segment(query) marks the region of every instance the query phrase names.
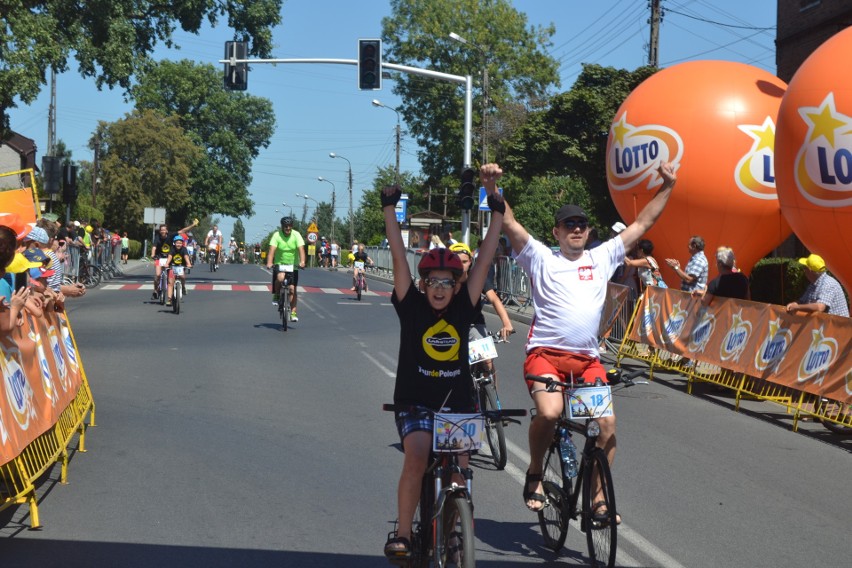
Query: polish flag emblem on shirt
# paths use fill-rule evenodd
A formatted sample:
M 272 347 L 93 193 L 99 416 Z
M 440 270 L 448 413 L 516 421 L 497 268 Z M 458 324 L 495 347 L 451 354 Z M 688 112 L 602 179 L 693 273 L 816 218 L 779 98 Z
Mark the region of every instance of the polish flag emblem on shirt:
M 578 269 L 579 279 L 582 281 L 589 281 L 593 280 L 593 270 L 591 266 L 585 266 Z

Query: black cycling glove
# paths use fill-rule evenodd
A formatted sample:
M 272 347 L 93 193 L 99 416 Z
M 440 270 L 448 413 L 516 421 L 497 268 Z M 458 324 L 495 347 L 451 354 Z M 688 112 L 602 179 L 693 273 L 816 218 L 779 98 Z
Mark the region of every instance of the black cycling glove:
M 395 207 L 399 201 L 402 193 L 400 187 L 397 185 L 391 186 L 394 190 L 392 194 L 387 195 L 384 190 L 380 193 L 381 205 L 383 210 L 386 207 L 391 206 Z
M 504 200 L 500 197 L 498 198 L 496 193 L 492 193 L 487 195 L 487 203 L 488 207 L 493 211 L 504 215 L 506 210 L 506 205 Z

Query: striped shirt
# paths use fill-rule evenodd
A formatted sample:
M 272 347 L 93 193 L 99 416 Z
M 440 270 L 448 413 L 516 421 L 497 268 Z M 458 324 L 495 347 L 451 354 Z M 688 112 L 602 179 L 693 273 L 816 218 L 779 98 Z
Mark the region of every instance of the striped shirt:
M 62 262 L 59 261 L 58 256 L 53 250 L 48 250 L 42 249 L 50 259 L 51 261 L 49 268 L 50 269 L 54 270 L 54 274 L 47 279 L 47 283 L 48 287 L 55 291 L 59 292 L 62 282 L 64 270 L 64 266 Z

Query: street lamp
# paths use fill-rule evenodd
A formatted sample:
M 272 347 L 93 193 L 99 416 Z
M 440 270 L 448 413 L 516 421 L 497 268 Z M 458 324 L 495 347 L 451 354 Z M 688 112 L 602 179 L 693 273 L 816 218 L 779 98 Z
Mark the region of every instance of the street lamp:
M 304 231 L 304 226 L 307 214 L 307 200 L 314 201 L 319 207 L 319 202 L 313 198 L 312 198 L 305 194 L 301 194 L 297 193 L 296 196 L 297 197 L 305 199 L 304 204 L 301 223 Z
M 374 106 L 389 109 L 395 112 L 397 116 L 396 135 L 396 163 L 395 168 L 396 180 L 396 184 L 400 186 L 400 144 L 401 140 L 400 113 L 398 108 L 390 107 L 382 103 L 376 99 L 372 99 L 372 105 Z
M 331 208 L 332 212 L 331 221 L 331 241 L 334 242 L 335 235 L 335 231 L 336 197 L 336 187 L 333 182 L 320 176 L 316 179 L 321 182 L 326 182 L 331 184 L 333 189 L 332 191 Z
M 482 83 L 483 93 L 482 126 L 482 164 L 487 163 L 487 122 L 488 109 L 490 101 L 489 96 L 488 56 L 488 52 L 478 45 L 469 41 L 455 32 L 450 32 L 449 37 L 454 40 L 465 45 L 470 46 L 479 51 L 482 55 L 483 61 L 482 67 L 483 85 Z
M 349 214 L 350 236 L 350 247 L 354 240 L 354 229 L 353 206 L 352 183 L 352 172 L 351 163 L 348 159 L 333 152 L 329 152 L 329 156 L 332 158 L 339 158 L 347 161 L 348 167 L 348 179 L 349 201 Z

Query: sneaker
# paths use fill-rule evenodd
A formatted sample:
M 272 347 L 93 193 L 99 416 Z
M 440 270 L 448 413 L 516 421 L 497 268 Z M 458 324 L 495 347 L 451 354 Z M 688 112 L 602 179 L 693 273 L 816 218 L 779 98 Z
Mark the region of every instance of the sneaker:
M 167 306 L 165 307 L 171 307 L 172 305 L 172 301 L 170 300 L 168 300 L 165 305 Z
M 291 310 L 290 316 L 290 320 L 294 322 L 298 322 L 299 321 L 296 310 Z

